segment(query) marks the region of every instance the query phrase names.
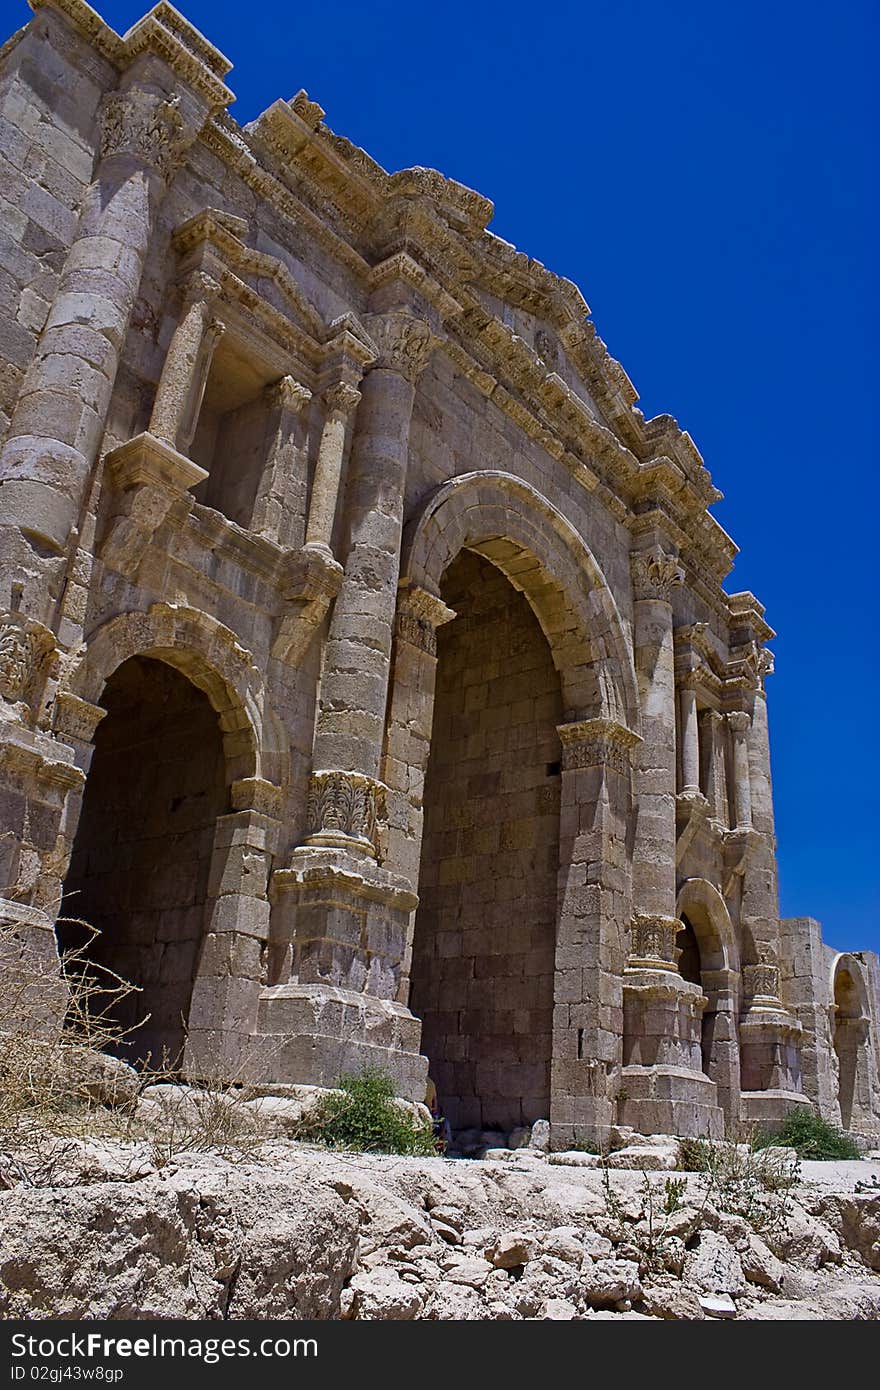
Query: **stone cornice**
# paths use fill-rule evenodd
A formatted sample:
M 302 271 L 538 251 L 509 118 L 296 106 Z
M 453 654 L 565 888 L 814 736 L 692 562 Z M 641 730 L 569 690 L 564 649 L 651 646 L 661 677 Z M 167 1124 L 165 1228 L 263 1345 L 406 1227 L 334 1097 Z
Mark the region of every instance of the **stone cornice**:
M 124 70 L 143 52 L 155 53 L 214 110 L 221 109 L 236 99 L 223 80 L 232 68 L 232 63 L 171 5 L 162 0 L 120 37 L 84 0 L 27 0 L 34 12 L 48 7 L 63 15 L 93 46 L 101 55 L 120 71 Z

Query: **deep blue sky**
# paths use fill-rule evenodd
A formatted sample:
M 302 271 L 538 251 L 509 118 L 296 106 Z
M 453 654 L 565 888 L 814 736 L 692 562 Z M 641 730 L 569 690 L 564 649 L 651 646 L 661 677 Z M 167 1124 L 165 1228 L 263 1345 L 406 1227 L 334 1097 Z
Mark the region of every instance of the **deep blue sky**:
M 603 338 L 630 373 L 647 416 L 669 410 L 691 432 L 725 498 L 714 512 L 742 549 L 727 588 L 754 590 L 776 630 L 777 674 L 768 680 L 783 914 L 822 918 L 827 940 L 840 948 L 880 948 L 877 848 L 877 593 L 880 565 L 874 525 L 878 280 L 868 229 L 876 242 L 877 48 L 880 12 L 866 0 L 761 0 L 722 6 L 699 0 L 592 0 L 588 3 L 358 3 L 290 4 L 280 0 L 184 0 L 183 12 L 233 60 L 234 115 L 243 122 L 302 87 L 326 108 L 329 125 L 362 145 L 388 169 L 432 165 L 494 199 L 493 230 L 581 286 Z M 98 11 L 121 32 L 148 8 L 147 0 L 98 0 Z M 20 0 L 0 0 L 13 28 L 28 16 Z

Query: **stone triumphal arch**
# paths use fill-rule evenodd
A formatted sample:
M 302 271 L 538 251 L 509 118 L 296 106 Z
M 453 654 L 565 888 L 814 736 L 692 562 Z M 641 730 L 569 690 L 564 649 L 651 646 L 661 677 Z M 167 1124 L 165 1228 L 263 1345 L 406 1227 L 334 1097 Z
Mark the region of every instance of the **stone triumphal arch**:
M 183 1076 L 326 1085 L 366 1063 L 389 1068 L 402 1095 L 422 1098 L 429 1068 L 453 1126 L 505 1132 L 547 1117 L 555 1146 L 599 1139 L 613 1125 L 707 1135 L 807 1104 L 865 1136 L 880 1128 L 877 958 L 830 951 L 812 919 L 779 919 L 765 683 L 773 634 L 755 595 L 724 588 L 737 549 L 710 513 L 719 495 L 692 440 L 669 415 L 645 420 L 630 379 L 599 338 L 579 290 L 488 231 L 492 203 L 448 176 L 420 167 L 390 173 L 332 128 L 304 90 L 241 127 L 229 116 L 228 60 L 165 0 L 121 36 L 79 0 L 32 0 L 33 18 L 0 50 L 0 114 L 17 136 L 0 153 L 8 202 L 0 266 L 8 321 L 0 338 L 0 889 L 5 930 L 62 978 L 59 956 L 92 928 L 88 956 L 139 987 L 122 1022 L 136 1025 L 133 1058 L 163 1058 Z

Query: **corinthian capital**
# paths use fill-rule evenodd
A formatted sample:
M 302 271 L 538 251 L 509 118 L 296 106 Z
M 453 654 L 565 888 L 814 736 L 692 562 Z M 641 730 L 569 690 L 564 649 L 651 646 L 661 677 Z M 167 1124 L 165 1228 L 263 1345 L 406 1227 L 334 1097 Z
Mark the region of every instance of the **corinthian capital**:
M 729 726 L 734 735 L 741 736 L 747 732 L 751 724 L 751 719 L 748 713 L 744 711 L 733 711 L 728 713 L 726 717 Z
M 344 418 L 354 410 L 361 400 L 361 393 L 353 385 L 341 382 L 330 387 L 324 394 L 325 403 L 328 416 L 333 415 Z
M 386 314 L 369 316 L 366 320 L 367 331 L 378 349 L 378 357 L 374 366 L 394 371 L 414 383 L 427 364 L 433 344 L 433 337 L 427 324 L 405 310 L 394 310 Z
M 103 102 L 100 150 L 102 158 L 125 155 L 153 169 L 168 183 L 181 163 L 192 140 L 192 133 L 187 130 L 179 108 L 179 98 L 133 86 L 127 89 L 110 92 Z
M 676 556 L 667 552 L 659 545 L 637 552 L 631 556 L 631 563 L 635 599 L 659 599 L 668 601 L 671 589 L 683 582 L 683 571 Z
M 301 413 L 311 401 L 312 393 L 304 386 L 288 374 L 265 387 L 264 398 L 269 408 L 277 408 L 291 411 L 295 414 Z

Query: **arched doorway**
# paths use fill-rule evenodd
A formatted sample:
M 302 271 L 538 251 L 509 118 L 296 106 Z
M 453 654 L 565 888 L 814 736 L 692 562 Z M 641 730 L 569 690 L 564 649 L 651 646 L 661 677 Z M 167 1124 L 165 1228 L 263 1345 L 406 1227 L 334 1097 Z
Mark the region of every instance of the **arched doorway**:
M 834 1045 L 838 1066 L 838 1095 L 842 1128 L 858 1130 L 863 1119 L 871 1120 L 869 1041 L 869 1020 L 867 1014 L 865 985 L 858 964 L 850 957 L 840 957 L 836 963 L 833 979 L 834 1005 Z
M 111 1007 L 115 1024 L 134 1030 L 119 1051 L 127 1060 L 179 1067 L 203 932 L 216 819 L 229 808 L 222 737 L 216 714 L 207 696 L 176 669 L 159 660 L 136 655 L 124 661 L 108 679 L 100 702 L 108 712 L 98 727 L 62 903 L 62 917 L 82 919 L 100 932 L 88 945 L 88 958 L 137 986 L 137 991 Z M 83 931 L 74 922 L 61 920 L 58 930 L 61 951 L 84 943 Z
M 722 896 L 706 879 L 692 878 L 684 881 L 677 896 L 676 915 L 683 925 L 675 942 L 679 950 L 678 969 L 684 979 L 700 987 L 707 1001 L 701 1017 L 700 1042 L 702 1071 L 716 1084 L 718 1101 L 729 1124 L 739 1118 L 740 1092 L 741 1087 L 737 1025 L 740 992 L 738 958 L 732 924 Z
M 411 1006 L 423 1023 L 423 1042 L 443 1110 L 454 1129 L 477 1127 L 507 1130 L 549 1115 L 560 810 L 560 745 L 556 727 L 564 719 L 559 679 L 545 636 L 527 600 L 493 564 L 466 549 L 449 565 L 442 586 L 443 601 L 459 615 L 437 632 L 438 659 L 431 747 L 426 778 L 418 908 L 413 946 Z

